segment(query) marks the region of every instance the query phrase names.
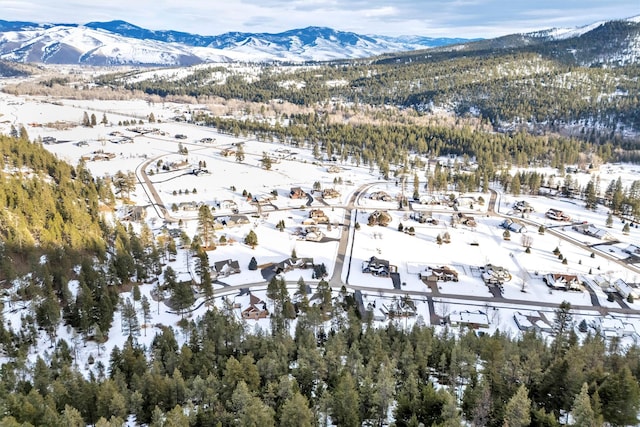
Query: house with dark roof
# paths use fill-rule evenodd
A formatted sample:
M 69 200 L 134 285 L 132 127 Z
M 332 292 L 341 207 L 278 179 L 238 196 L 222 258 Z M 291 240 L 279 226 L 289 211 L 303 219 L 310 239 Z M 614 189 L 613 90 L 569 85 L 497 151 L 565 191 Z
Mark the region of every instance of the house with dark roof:
M 519 233 L 525 233 L 527 230 L 526 226 L 520 222 L 512 219 L 511 218 L 507 218 L 499 225 L 506 230 L 509 230 L 510 232 Z
M 131 206 L 126 209 L 127 210 L 123 213 L 122 220 L 127 221 L 141 221 L 145 219 L 147 214 L 146 207 L 142 206 Z
M 222 225 L 227 227 L 231 227 L 249 224 L 250 222 L 249 218 L 246 215 L 238 214 L 228 216 L 219 218 L 216 220 Z
M 381 259 L 373 256 L 369 260 L 362 262 L 362 273 L 369 273 L 375 276 L 387 277 L 393 272 L 397 271 L 396 267 L 390 265 L 388 260 Z
M 268 282 L 274 277 L 281 274 L 291 271 L 295 269 L 303 269 L 314 268 L 314 263 L 313 258 L 289 258 L 277 263 L 273 263 L 268 265 L 261 269 L 261 273 L 264 280 Z
M 238 260 L 226 259 L 228 260 L 219 261 L 214 263 L 213 268 L 216 278 L 226 277 L 232 274 L 239 274 L 241 271 Z
M 259 298 L 252 294 L 250 294 L 250 299 L 248 307 L 242 311 L 242 319 L 255 320 L 262 319 L 267 317 L 269 313 L 265 302 Z
M 424 274 L 420 272 L 420 278 L 427 281 L 432 282 L 442 281 L 446 282 L 451 281 L 458 282 L 458 272 L 450 267 L 446 266 L 439 267 L 428 267 Z
M 521 213 L 530 213 L 535 212 L 535 210 L 527 201 L 521 200 L 520 201 L 516 201 L 513 206 L 514 211 Z

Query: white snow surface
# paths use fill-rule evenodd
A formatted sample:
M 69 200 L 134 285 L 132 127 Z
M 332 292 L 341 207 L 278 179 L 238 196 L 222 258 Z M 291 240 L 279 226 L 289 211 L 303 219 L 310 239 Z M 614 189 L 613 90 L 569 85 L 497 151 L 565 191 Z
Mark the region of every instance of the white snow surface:
M 503 330 L 515 335 L 520 333 L 513 317 L 518 312 L 528 315 L 545 335 L 557 304 L 567 300 L 575 307 L 575 320 L 596 321 L 601 315 L 591 296 L 602 307 L 620 308 L 624 302 L 608 302 L 605 290 L 596 285 L 574 292 L 551 290 L 541 281 L 545 273 L 572 274 L 611 281 L 621 279 L 628 283 L 639 283 L 638 265 L 625 266 L 617 262 L 630 256 L 623 250 L 640 241 L 637 228 L 628 235 L 623 234 L 619 218 L 610 229 L 605 226 L 608 210 L 585 211 L 583 202 L 548 196 L 510 196 L 499 191 L 496 212 L 507 217 L 516 200 L 527 200 L 536 210 L 525 216 L 527 231 L 533 241 L 529 255 L 521 245 L 521 236 L 513 232 L 510 241 L 505 241 L 499 225 L 505 218 L 487 215 L 487 206 L 479 203 L 479 196 L 488 202 L 491 194 L 465 193 L 466 200 L 477 201 L 460 205 L 460 211 L 475 218 L 477 226 L 452 225 L 453 208 L 443 205 L 414 205 L 414 209 L 429 212 L 439 225 L 420 224 L 410 218 L 410 211 L 397 211 L 397 202 L 372 201 L 368 196 L 375 191 L 386 191 L 394 200 L 404 191 L 395 179 L 381 180 L 377 171 L 347 163 L 316 161 L 308 148 L 256 141 L 252 136 L 239 138 L 221 134 L 210 128 L 169 120 L 179 111 L 190 111 L 205 105 L 151 104 L 141 101 L 88 101 L 23 98 L 0 94 L 0 132 L 8 133 L 11 125 L 24 125 L 32 141 L 54 136 L 58 142 L 44 147 L 72 164 L 98 150 L 116 155 L 111 161 L 86 161 L 86 165 L 95 176 L 112 175 L 120 171 L 147 172 L 165 206 L 194 201 L 216 206 L 225 199 L 236 203 L 240 214 L 248 216 L 249 223 L 217 230 L 217 237 L 224 235 L 230 243 L 208 252 L 210 263 L 230 259 L 238 261 L 242 272 L 222 279 L 215 286 L 216 306 L 226 297 L 241 307 L 235 311 L 239 318 L 248 301 L 236 287 L 251 287 L 255 294 L 266 301 L 266 284 L 259 271 L 247 270 L 251 256 L 261 265 L 283 261 L 295 250 L 298 257 L 312 257 L 315 263 L 325 263 L 330 280 L 334 273 L 347 205 L 358 188 L 364 191 L 354 202 L 351 225 L 356 221 L 362 226 L 356 232 L 351 227 L 344 265 L 330 284 L 361 288 L 365 305 L 376 302 L 376 310 L 408 295 L 416 305 L 416 316 L 392 320 L 383 317 L 375 323 L 383 325 L 390 321 L 409 327 L 419 320 L 428 324 L 439 316 L 465 311 L 483 311 L 489 320 L 487 331 Z M 72 330 L 60 325 L 57 336 L 77 345 L 79 367 L 86 372 L 95 368 L 87 364 L 90 355 L 107 365 L 111 349 L 125 342 L 118 311 L 107 341 L 99 350 L 95 342 L 82 343 Z M 178 220 L 182 220 L 182 229 L 191 237 L 197 232 L 196 211 L 170 211 L 173 221 L 163 219 L 141 183 L 131 197 L 136 205 L 146 207 L 146 221 L 156 233 L 164 227 L 179 228 Z M 157 330 L 155 325 L 169 325 L 178 330 L 179 316 L 151 298 L 152 284 L 141 284 L 140 291 L 152 301 L 152 318 L 136 339 L 148 347 Z M 572 230 L 570 225 L 552 221 L 543 216 L 548 208 L 562 209 L 576 221 L 587 221 L 610 232 L 619 243 L 610 244 Z M 484 284 L 478 270 L 487 263 L 507 268 L 513 277 L 503 285 L 502 299 L 492 300 L 494 289 Z M 312 209 L 322 209 L 331 223 L 317 226 L 327 239 L 321 243 L 302 240 L 297 234 Z M 640 166 L 612 164 L 599 168 L 602 192 L 611 180 L 621 177 L 625 186 L 640 178 Z M 373 256 L 387 260 L 401 274 L 400 290 L 394 290 L 392 280 L 362 272 L 362 264 Z M 447 265 L 459 272 L 459 282 L 439 282 L 431 289 L 417 275 L 426 268 Z M 311 192 L 316 181 L 324 188 L 335 188 L 341 196 L 323 202 L 314 196 L 311 206 L 305 206 L 307 200 L 288 197 L 292 186 Z M 22 317 L 31 310 L 30 303 L 6 303 L 2 315 L 13 330 L 21 329 Z M 152 112 L 159 122 L 140 126 L 158 131 L 141 136 L 116 123 L 120 121 L 145 119 Z M 311 270 L 294 269 L 284 275 L 292 294 L 300 276 L 314 289 L 319 280 L 313 279 Z M 194 269 L 187 250 L 181 249 L 171 265 L 180 275 L 188 277 Z M 259 213 L 242 193 L 244 189 L 257 198 L 276 192 L 278 196 Z M 386 209 L 392 217 L 388 227 L 367 226 L 369 213 Z M 107 116 L 109 124 L 88 128 L 79 126 L 84 112 Z M 233 154 L 225 158 L 221 151 L 234 148 L 240 142 L 244 144 L 245 162 L 237 163 Z M 640 316 L 634 313 L 612 315 L 640 331 Z M 43 333 L 30 360 L 49 351 L 49 338 Z M 158 167 L 158 162 L 187 162 L 183 169 L 167 172 Z M 249 230 L 255 230 L 260 244 L 253 249 L 242 243 Z M 188 317 L 197 318 L 209 309 L 199 298 Z M 132 138 L 134 143 L 118 144 L 111 142 L 114 131 Z M 69 130 L 56 130 L 45 125 L 58 120 L 74 124 Z M 245 321 L 248 328 L 269 328 L 269 319 Z M 264 152 L 275 160 L 270 172 L 259 166 Z M 437 235 L 449 232 L 452 243 L 436 244 Z M 569 262 L 565 265 L 551 252 L 557 246 Z M 191 172 L 205 163 L 210 174 L 196 175 Z M 638 332 L 624 336 L 623 343 L 630 344 L 639 338 Z M 399 224 L 416 229 L 413 236 L 398 231 Z M 425 195 L 424 171 L 418 171 L 421 195 Z M 592 177 L 587 173 L 573 175 L 583 185 Z M 189 150 L 187 155 L 177 154 L 179 142 Z M 228 216 L 232 211 L 216 208 L 215 215 Z M 342 168 L 338 174 L 327 171 L 331 165 Z M 286 228 L 279 232 L 275 225 L 283 219 Z M 546 234 L 537 234 L 539 224 L 548 228 Z M 188 136 L 184 141 L 173 137 L 178 133 Z M 634 310 L 640 309 L 640 303 L 627 304 Z M 559 171 L 548 169 L 544 173 L 560 175 Z M 204 138 L 214 138 L 212 143 L 199 142 Z M 428 299 L 433 299 L 433 313 L 429 308 Z M 413 189 L 411 183 L 406 190 L 409 196 Z M 75 145 L 86 140 L 87 146 Z M 340 176 L 342 184 L 333 183 Z M 179 341 L 186 338 L 177 332 Z

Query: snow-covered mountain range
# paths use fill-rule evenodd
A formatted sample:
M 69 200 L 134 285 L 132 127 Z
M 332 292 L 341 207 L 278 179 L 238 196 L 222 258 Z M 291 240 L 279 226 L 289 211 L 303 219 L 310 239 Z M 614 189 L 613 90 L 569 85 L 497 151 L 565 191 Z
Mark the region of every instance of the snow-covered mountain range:
M 191 65 L 206 62 L 222 62 L 245 61 L 253 62 L 286 61 L 292 62 L 355 59 L 431 48 L 448 49 L 451 44 L 462 50 L 515 48 L 539 43 L 577 41 L 577 47 L 561 45 L 561 49 L 568 50 L 583 63 L 610 63 L 608 56 L 617 55 L 625 59 L 617 63 L 636 62 L 640 56 L 640 16 L 618 21 L 598 22 L 577 28 L 557 29 L 546 29 L 532 33 L 507 36 L 477 41 L 459 38 L 433 38 L 417 36 L 392 37 L 375 35 L 364 35 L 321 27 L 308 27 L 275 34 L 231 32 L 215 36 L 207 36 L 175 31 L 155 31 L 142 28 L 124 21 L 92 22 L 83 25 L 73 24 L 45 24 L 0 20 L 0 59 L 18 62 L 100 65 Z M 582 46 L 589 44 L 588 58 L 581 58 Z
M 154 31 L 135 26 L 124 21 L 92 22 L 84 25 L 68 24 L 41 24 L 0 20 L 0 58 L 11 61 L 65 64 L 110 65 L 132 64 L 141 65 L 190 65 L 203 62 L 252 61 L 320 61 L 369 57 L 385 53 L 421 49 L 463 42 L 468 40 L 457 38 L 433 38 L 413 36 L 401 37 L 368 36 L 321 27 L 312 27 L 292 30 L 276 34 L 231 32 L 216 36 L 206 36 L 174 31 Z

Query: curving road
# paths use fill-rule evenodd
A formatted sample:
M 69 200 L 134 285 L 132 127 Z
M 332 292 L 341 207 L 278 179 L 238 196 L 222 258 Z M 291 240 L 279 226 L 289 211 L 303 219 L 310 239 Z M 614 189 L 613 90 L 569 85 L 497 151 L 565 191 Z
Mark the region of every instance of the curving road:
M 447 304 L 455 305 L 457 303 L 468 305 L 514 308 L 520 306 L 529 309 L 534 308 L 543 311 L 552 311 L 558 308 L 558 303 L 539 301 L 506 299 L 497 293 L 490 297 L 484 297 L 453 294 L 445 294 L 428 290 L 408 290 L 384 288 L 349 284 L 349 277 L 353 247 L 348 244 L 353 241 L 356 230 L 351 223 L 355 212 L 357 216 L 357 200 L 370 188 L 379 182 L 374 182 L 361 185 L 351 196 L 347 205 L 336 205 L 332 207 L 344 209 L 343 226 L 332 275 L 328 281 L 331 287 L 337 290 L 344 286 L 350 290 L 373 294 L 382 294 L 402 296 L 408 295 L 417 299 L 422 299 L 428 303 L 433 322 L 437 321 L 438 317 L 435 313 L 435 303 L 439 300 L 446 300 Z M 135 171 L 138 181 L 147 195 L 158 215 L 169 222 L 177 222 L 177 218 L 172 217 L 145 171 L 149 165 L 164 156 L 164 154 L 145 161 L 138 166 Z M 594 305 L 585 306 L 573 306 L 573 309 L 594 315 L 605 315 L 610 313 L 621 314 L 640 318 L 640 312 L 627 307 L 598 307 Z M 221 289 L 216 289 L 216 297 L 236 294 L 242 289 L 255 289 L 266 288 L 266 282 L 256 282 L 247 284 L 228 286 Z M 489 215 L 505 218 L 511 218 L 496 211 L 495 208 L 499 194 L 492 188 L 487 211 Z M 593 250 L 588 246 L 552 229 L 547 229 L 547 232 L 572 244 L 587 250 Z M 606 259 L 617 263 L 640 274 L 639 269 L 605 253 L 600 252 L 599 255 Z M 536 227 L 540 225 L 527 219 L 518 219 L 523 222 Z M 346 262 L 347 266 L 346 282 L 341 279 Z M 288 282 L 288 286 L 297 286 L 297 282 Z

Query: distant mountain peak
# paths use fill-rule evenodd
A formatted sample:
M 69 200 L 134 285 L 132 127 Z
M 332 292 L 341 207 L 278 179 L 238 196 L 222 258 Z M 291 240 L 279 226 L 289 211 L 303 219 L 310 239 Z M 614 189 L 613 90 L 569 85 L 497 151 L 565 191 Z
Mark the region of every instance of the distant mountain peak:
M 122 20 L 113 20 L 104 22 L 95 21 L 80 25 L 39 24 L 26 22 L 0 21 L 0 58 L 20 62 L 81 63 L 93 65 L 121 64 L 158 65 L 190 65 L 200 62 L 215 62 L 235 60 L 260 62 L 269 61 L 317 61 L 369 57 L 386 53 L 428 48 L 458 42 L 462 39 L 397 38 L 357 34 L 320 26 L 312 26 L 275 33 L 254 33 L 230 32 L 215 36 L 206 36 L 176 31 L 156 31 L 143 28 Z M 68 31 L 57 31 L 63 28 L 73 28 L 77 30 L 72 37 Z
M 457 44 L 453 49 L 461 51 L 483 49 L 511 49 L 543 43 L 565 43 L 556 47 L 556 51 L 570 52 L 577 62 L 583 64 L 621 64 L 637 61 L 640 56 L 640 15 L 626 19 L 595 23 L 575 28 L 553 28 L 530 33 L 509 35 L 487 40 L 472 40 L 461 38 L 434 38 L 410 35 L 395 37 L 375 35 L 365 35 L 319 26 L 310 26 L 277 33 L 261 33 L 229 32 L 215 36 L 194 34 L 172 30 L 160 31 L 146 29 L 122 20 L 76 24 L 55 24 L 0 20 L 0 59 L 17 62 L 66 63 L 96 65 L 190 65 L 206 62 L 248 61 L 253 62 L 288 61 L 293 62 L 353 59 L 435 48 L 449 50 L 447 46 Z M 592 43 L 576 42 L 572 41 L 586 38 Z

